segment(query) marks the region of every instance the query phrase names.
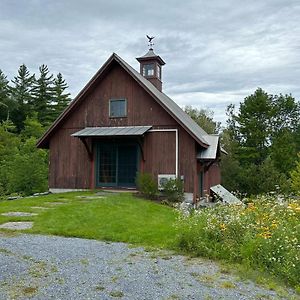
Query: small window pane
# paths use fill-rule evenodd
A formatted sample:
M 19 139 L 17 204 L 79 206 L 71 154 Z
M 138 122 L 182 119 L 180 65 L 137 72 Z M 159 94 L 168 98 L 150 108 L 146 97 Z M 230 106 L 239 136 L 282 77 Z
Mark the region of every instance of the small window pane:
M 110 117 L 126 117 L 127 115 L 126 101 L 125 99 L 122 99 L 118 100 L 110 100 L 110 110 L 109 108 L 110 113 Z
M 154 76 L 154 64 L 145 64 L 147 65 L 143 65 L 143 76 Z
M 161 70 L 159 65 L 157 65 L 157 76 L 160 80 L 161 78 L 161 71 L 160 73 Z

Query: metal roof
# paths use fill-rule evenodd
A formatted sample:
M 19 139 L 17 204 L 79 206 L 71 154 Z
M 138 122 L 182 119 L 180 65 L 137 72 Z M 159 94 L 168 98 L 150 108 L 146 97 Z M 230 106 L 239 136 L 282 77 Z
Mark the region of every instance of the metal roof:
M 188 131 L 192 132 L 197 139 L 205 145 L 209 145 L 209 143 L 205 138 L 208 134 L 186 113 L 171 99 L 166 95 L 158 90 L 149 80 L 144 77 L 132 67 L 116 54 L 114 54 L 119 61 L 133 76 L 151 91 L 163 106 L 173 114 L 184 126 Z
M 161 65 L 165 65 L 165 63 L 162 58 L 158 55 L 154 53 L 153 49 L 149 49 L 149 51 L 143 56 L 136 59 L 140 62 L 145 60 L 149 60 L 149 57 L 151 60 L 151 58 L 159 60 L 159 61 Z
M 214 159 L 216 158 L 217 154 L 218 147 L 219 141 L 219 136 L 217 135 L 206 135 L 205 138 L 209 143 L 210 146 L 207 148 L 200 151 L 197 155 L 197 159 L 209 160 Z
M 87 127 L 79 131 L 72 134 L 71 136 L 78 137 L 94 137 L 113 136 L 135 136 L 142 135 L 147 131 L 153 127 L 151 126 L 127 126 L 125 127 Z
M 210 144 L 206 139 L 207 134 L 195 121 L 191 119 L 189 115 L 184 112 L 177 104 L 166 95 L 158 90 L 150 81 L 145 78 L 138 72 L 121 58 L 117 54 L 113 53 L 110 58 L 106 61 L 102 67 L 86 85 L 71 103 L 49 128 L 39 140 L 37 143 L 37 147 L 47 147 L 48 140 L 54 130 L 61 122 L 72 110 L 83 97 L 88 90 L 96 81 L 105 71 L 112 62 L 116 61 L 144 88 L 158 101 L 164 109 L 168 112 L 194 137 L 196 141 L 204 147 L 208 147 Z
M 241 205 L 242 203 L 238 198 L 231 193 L 221 185 L 220 184 L 211 187 L 210 190 L 218 196 L 222 201 L 227 203 L 230 204 L 236 204 Z

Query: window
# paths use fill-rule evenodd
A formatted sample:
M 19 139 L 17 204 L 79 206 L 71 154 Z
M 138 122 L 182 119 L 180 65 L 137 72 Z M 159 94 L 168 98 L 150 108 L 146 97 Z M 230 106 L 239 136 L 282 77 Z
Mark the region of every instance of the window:
M 113 118 L 122 117 L 126 117 L 127 115 L 127 103 L 126 99 L 118 99 L 114 100 L 110 100 L 109 105 L 109 116 Z
M 143 76 L 154 76 L 154 64 L 146 64 L 144 65 L 143 66 Z
M 157 66 L 157 76 L 160 80 L 161 78 L 161 68 L 158 64 Z

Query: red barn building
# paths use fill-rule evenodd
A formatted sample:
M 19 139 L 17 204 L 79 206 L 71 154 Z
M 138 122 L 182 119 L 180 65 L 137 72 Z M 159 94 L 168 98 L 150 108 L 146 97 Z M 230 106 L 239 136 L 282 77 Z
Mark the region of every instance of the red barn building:
M 150 172 L 155 180 L 174 176 L 183 179 L 185 192 L 194 197 L 203 195 L 209 192 L 210 187 L 220 183 L 220 170 L 219 166 L 220 150 L 219 135 L 209 135 L 191 119 L 178 105 L 162 92 L 162 68 L 165 63 L 151 48 L 147 54 L 137 59 L 140 64 L 140 73 L 114 53 L 87 84 L 41 138 L 36 146 L 50 150 L 49 160 L 49 189 L 54 192 L 59 191 L 91 189 L 106 187 L 123 188 L 135 188 L 135 180 L 137 172 Z

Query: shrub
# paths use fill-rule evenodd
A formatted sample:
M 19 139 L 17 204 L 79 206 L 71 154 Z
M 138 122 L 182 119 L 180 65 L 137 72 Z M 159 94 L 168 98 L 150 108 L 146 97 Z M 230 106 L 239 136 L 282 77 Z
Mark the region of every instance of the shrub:
M 291 186 L 294 191 L 295 192 L 299 194 L 300 194 L 300 152 L 298 155 L 298 160 L 296 164 L 296 168 L 291 172 Z
M 48 190 L 48 182 L 47 178 L 48 170 L 48 159 L 47 152 L 40 149 L 36 149 L 35 142 L 36 144 L 36 138 L 30 138 L 23 144 L 19 152 L 14 156 L 13 160 L 9 162 L 8 167 L 8 189 L 9 193 L 18 193 L 28 195 L 38 192 L 43 192 Z
M 293 286 L 299 285 L 300 264 L 299 246 L 300 226 L 299 228 L 300 214 L 300 200 L 285 199 L 283 202 L 277 201 L 276 196 L 261 196 L 250 202 L 245 207 L 237 206 L 219 205 L 212 208 L 208 208 L 195 212 L 191 217 L 180 216 L 177 223 L 177 242 L 179 247 L 183 250 L 187 251 L 191 254 L 213 258 L 223 259 L 228 261 L 241 263 L 250 267 L 262 269 L 286 281 Z
M 157 185 L 155 181 L 153 179 L 150 173 L 138 173 L 136 181 L 137 186 L 140 192 L 146 197 L 152 199 L 156 197 L 158 193 Z
M 163 186 L 163 193 L 169 201 L 174 202 L 179 202 L 183 200 L 184 198 L 184 193 L 183 184 L 182 180 L 178 179 L 170 179 L 166 181 L 166 182 Z

